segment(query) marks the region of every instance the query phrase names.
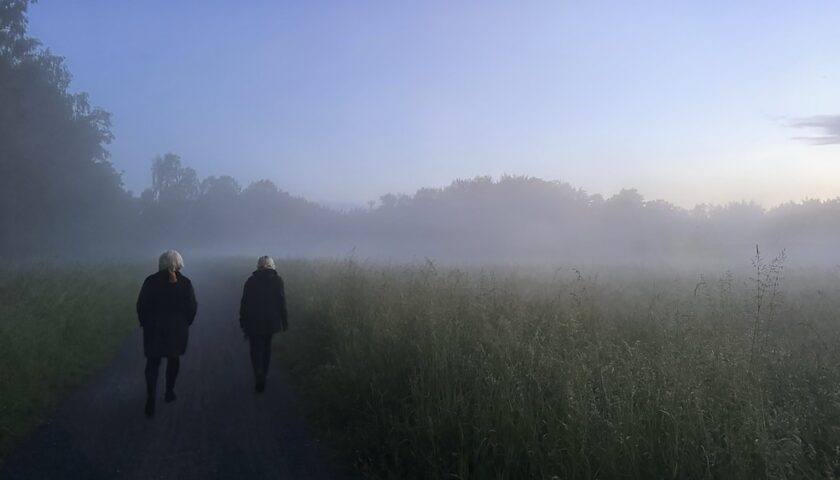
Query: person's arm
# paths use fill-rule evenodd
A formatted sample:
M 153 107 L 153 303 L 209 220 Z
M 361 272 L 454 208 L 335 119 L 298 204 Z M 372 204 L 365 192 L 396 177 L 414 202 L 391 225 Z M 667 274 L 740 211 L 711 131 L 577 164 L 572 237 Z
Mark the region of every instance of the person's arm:
M 140 325 L 145 326 L 149 314 L 150 306 L 148 279 L 146 279 L 141 287 L 136 304 L 136 309 Z
M 249 283 L 250 285 L 250 277 L 245 283 L 243 289 L 240 305 L 239 322 L 240 326 L 244 331 L 245 325 L 245 320 L 248 315 L 248 308 L 250 304 L 249 298 L 250 296 L 249 291 L 250 293 Z
M 194 322 L 197 312 L 197 303 L 193 286 L 190 281 L 187 284 L 188 289 L 188 293 L 187 314 L 188 324 L 190 325 Z
M 285 331 L 288 329 L 288 315 L 285 294 L 284 283 L 282 279 L 278 277 L 279 280 L 278 285 L 277 299 L 278 303 L 278 312 L 280 316 L 281 326 L 282 330 Z

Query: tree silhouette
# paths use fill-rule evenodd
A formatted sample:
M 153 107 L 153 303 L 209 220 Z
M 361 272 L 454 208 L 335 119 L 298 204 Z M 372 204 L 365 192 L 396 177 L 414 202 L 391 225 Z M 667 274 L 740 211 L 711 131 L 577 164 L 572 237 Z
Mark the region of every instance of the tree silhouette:
M 93 250 L 107 244 L 121 234 L 118 230 L 124 227 L 123 218 L 132 201 L 122 188 L 120 177 L 111 166 L 106 146 L 112 139 L 109 114 L 90 105 L 87 95 L 70 93 L 68 89 L 71 77 L 61 58 L 41 47 L 39 42 L 26 34 L 28 0 L 13 0 L 0 3 L 0 230 L 10 233 L 0 239 L 4 249 L 19 256 L 73 249 Z
M 152 198 L 157 201 L 170 207 L 195 200 L 199 196 L 200 186 L 196 171 L 189 167 L 182 167 L 179 155 L 168 153 L 155 159 L 152 169 Z

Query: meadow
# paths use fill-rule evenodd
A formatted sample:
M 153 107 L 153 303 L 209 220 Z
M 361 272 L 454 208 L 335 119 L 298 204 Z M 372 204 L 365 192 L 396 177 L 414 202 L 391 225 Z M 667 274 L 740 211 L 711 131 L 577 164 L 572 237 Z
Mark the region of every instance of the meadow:
M 306 399 L 312 420 L 358 470 L 371 478 L 835 478 L 840 476 L 840 282 L 836 269 L 786 269 L 783 256 L 771 261 L 758 256 L 735 272 L 699 273 L 643 267 L 602 267 L 553 269 L 445 267 L 429 262 L 411 265 L 377 265 L 348 260 L 325 261 L 287 260 L 277 265 L 286 282 L 291 328 L 276 341 L 277 362 L 287 365 Z M 0 276 L 0 456 L 14 439 L 32 428 L 61 394 L 108 361 L 121 339 L 137 326 L 132 307 L 146 269 L 113 266 L 8 270 Z M 251 260 L 228 259 L 200 264 L 194 278 L 222 282 L 238 291 Z
M 143 276 L 140 269 L 130 266 L 65 266 L 39 265 L 34 267 L 13 267 L 0 273 L 0 460 L 7 451 L 13 441 L 33 428 L 61 395 L 105 363 L 123 338 L 137 325 L 134 313 L 134 303 Z
M 281 361 L 288 362 L 306 395 L 314 418 L 364 474 L 372 478 L 834 478 L 840 475 L 840 278 L 833 270 L 784 271 L 784 257 L 768 261 L 757 255 L 745 270 L 711 276 L 641 269 L 601 269 L 598 275 L 566 269 L 543 273 L 513 269 L 446 269 L 434 265 L 378 266 L 353 262 L 286 262 L 279 268 L 286 281 L 293 326 L 280 343 Z

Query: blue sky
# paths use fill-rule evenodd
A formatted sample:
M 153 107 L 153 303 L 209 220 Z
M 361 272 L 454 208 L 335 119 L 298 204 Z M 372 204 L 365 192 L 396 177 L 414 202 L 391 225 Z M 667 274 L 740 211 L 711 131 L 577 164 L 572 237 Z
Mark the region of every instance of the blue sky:
M 93 103 L 113 113 L 112 159 L 129 189 L 138 192 L 149 185 L 153 157 L 172 150 L 203 176 L 229 174 L 244 183 L 267 177 L 286 190 L 316 201 L 362 203 L 388 192 L 411 193 L 422 186 L 444 186 L 454 179 L 484 175 L 521 174 L 566 181 L 589 192 L 610 195 L 624 187 L 637 188 L 649 199 L 662 198 L 684 206 L 742 200 L 772 205 L 794 199 L 840 197 L 840 143 L 797 140 L 793 137 L 840 134 L 840 63 L 836 54 L 840 39 L 840 2 L 636 2 L 484 1 L 330 2 L 41 0 L 30 9 L 30 33 L 65 58 L 74 76 L 73 90 L 89 92 Z

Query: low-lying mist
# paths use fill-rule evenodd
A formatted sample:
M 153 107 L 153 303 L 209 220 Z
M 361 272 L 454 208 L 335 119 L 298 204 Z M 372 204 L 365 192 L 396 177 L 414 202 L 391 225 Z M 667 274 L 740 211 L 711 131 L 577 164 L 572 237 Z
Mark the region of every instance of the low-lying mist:
M 541 267 L 549 269 L 626 265 L 708 271 L 748 268 L 757 246 L 766 258 L 785 253 L 786 266 L 836 266 L 833 242 L 840 234 L 840 200 L 791 203 L 767 210 L 753 203 L 734 203 L 722 206 L 700 205 L 689 211 L 661 200 L 647 201 L 636 190 L 624 190 L 609 198 L 584 192 L 565 183 L 526 177 L 507 176 L 495 181 L 487 177 L 456 181 L 443 189 L 423 189 L 412 195 L 384 195 L 371 208 L 339 212 L 285 193 L 267 179 L 242 189 L 232 177 L 210 177 L 202 180 L 174 154 L 158 158 L 153 167 L 153 185 L 138 198 L 119 192 L 116 201 L 94 205 L 84 212 L 69 212 L 60 208 L 24 219 L 3 238 L 4 251 L 18 257 L 93 259 L 147 256 L 172 247 L 190 256 L 254 256 L 267 252 L 279 257 L 336 258 L 352 257 L 362 261 L 407 263 L 431 261 L 448 265 L 479 265 Z
M 160 156 L 151 164 L 151 186 L 138 196 L 124 189 L 121 176 L 113 167 L 107 147 L 113 138 L 110 113 L 91 105 L 87 94 L 69 91 L 71 76 L 63 61 L 26 34 L 28 2 L 21 0 L 0 11 L 0 252 L 3 257 L 19 261 L 53 259 L 94 260 L 145 257 L 173 247 L 189 255 L 256 256 L 265 252 L 281 257 L 350 257 L 373 262 L 438 262 L 457 265 L 541 266 L 549 268 L 601 265 L 639 265 L 718 270 L 748 265 L 757 245 L 770 257 L 786 250 L 788 265 L 836 266 L 835 244 L 840 235 L 840 198 L 789 203 L 768 210 L 756 204 L 700 205 L 688 210 L 662 200 L 648 200 L 631 188 L 605 199 L 562 182 L 515 176 L 458 180 L 442 189 L 422 189 L 411 195 L 384 194 L 368 208 L 339 212 L 287 193 L 267 179 L 243 187 L 231 176 L 201 178 L 174 153 Z

